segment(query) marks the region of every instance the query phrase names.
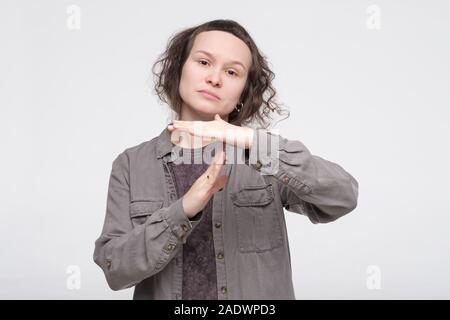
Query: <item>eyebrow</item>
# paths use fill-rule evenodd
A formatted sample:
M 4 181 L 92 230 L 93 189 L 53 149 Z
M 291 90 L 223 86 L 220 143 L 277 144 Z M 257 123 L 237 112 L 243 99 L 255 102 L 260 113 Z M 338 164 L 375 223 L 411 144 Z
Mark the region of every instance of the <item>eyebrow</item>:
M 198 52 L 203 53 L 208 56 L 212 58 L 214 58 L 214 55 L 206 51 L 202 50 L 198 50 L 193 53 L 197 53 Z M 232 61 L 229 63 L 234 64 L 236 64 L 241 65 L 244 70 L 246 70 L 246 68 L 241 62 L 237 61 Z

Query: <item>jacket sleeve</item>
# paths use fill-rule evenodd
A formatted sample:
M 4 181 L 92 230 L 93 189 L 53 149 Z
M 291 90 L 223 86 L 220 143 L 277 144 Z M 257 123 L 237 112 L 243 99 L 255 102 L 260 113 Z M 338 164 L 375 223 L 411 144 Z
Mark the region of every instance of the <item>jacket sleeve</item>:
M 297 140 L 289 140 L 281 136 L 263 129 L 253 129 L 253 141 L 249 151 L 249 165 L 253 167 L 263 175 L 269 175 L 270 180 L 274 182 L 278 188 L 283 206 L 289 211 L 306 215 L 312 223 L 325 223 L 333 221 L 356 209 L 358 194 L 358 183 L 354 177 L 337 164 L 310 153 L 304 144 Z
M 176 254 L 189 235 L 201 219 L 195 220 L 189 220 L 184 211 L 181 198 L 174 202 L 170 206 L 161 208 L 151 214 L 144 223 L 133 227 L 131 222 L 129 209 L 130 203 L 129 165 L 127 153 L 123 152 L 113 162 L 109 181 L 106 210 L 103 228 L 100 236 L 95 242 L 95 247 L 93 257 L 94 261 L 103 271 L 109 286 L 112 290 L 119 290 L 131 287 L 143 280 L 161 271 Z

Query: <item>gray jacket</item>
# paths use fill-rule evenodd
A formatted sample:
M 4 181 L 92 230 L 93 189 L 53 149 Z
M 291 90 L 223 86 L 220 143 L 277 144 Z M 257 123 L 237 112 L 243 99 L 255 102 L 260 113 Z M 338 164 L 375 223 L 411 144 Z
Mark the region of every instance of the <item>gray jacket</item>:
M 295 299 L 293 286 L 289 244 L 283 208 L 307 216 L 312 223 L 325 223 L 333 221 L 352 211 L 357 206 L 358 182 L 339 165 L 312 154 L 300 141 L 288 139 L 263 129 L 254 129 L 253 145 L 243 153 L 244 163 L 225 163 L 221 173 L 229 176 L 225 187 L 214 194 L 212 219 L 213 237 L 216 259 L 218 299 Z M 178 160 L 168 130 L 164 129 L 159 136 L 123 151 L 113 161 L 108 190 L 106 213 L 102 233 L 95 243 L 94 261 L 103 271 L 109 286 L 112 290 L 119 290 L 135 286 L 133 299 L 181 299 L 183 243 L 202 218 L 191 220 L 184 213 L 181 198 L 177 195 L 173 179 L 167 167 L 167 162 Z M 238 148 L 233 147 L 235 154 L 239 154 Z M 227 159 L 230 150 L 227 144 Z M 272 141 L 270 145 L 263 141 Z

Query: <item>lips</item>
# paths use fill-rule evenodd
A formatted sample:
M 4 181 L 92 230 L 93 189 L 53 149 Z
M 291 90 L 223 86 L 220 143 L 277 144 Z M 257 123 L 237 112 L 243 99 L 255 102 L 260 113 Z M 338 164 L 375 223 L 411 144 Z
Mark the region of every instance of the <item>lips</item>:
M 204 97 L 215 100 L 220 100 L 220 98 L 218 96 L 211 92 L 206 90 L 200 90 L 197 92 L 201 93 Z

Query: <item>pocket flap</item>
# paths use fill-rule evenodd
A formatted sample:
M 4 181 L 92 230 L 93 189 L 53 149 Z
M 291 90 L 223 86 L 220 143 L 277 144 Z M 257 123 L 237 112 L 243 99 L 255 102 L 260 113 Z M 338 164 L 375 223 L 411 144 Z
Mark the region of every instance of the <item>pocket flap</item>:
M 131 202 L 130 207 L 130 217 L 132 218 L 140 216 L 144 216 L 149 215 L 163 207 L 163 200 L 137 200 L 139 201 L 135 201 Z
M 242 187 L 238 192 L 231 193 L 231 198 L 235 205 L 240 206 L 263 206 L 267 205 L 273 201 L 274 197 L 272 183 L 267 185 L 249 186 Z

